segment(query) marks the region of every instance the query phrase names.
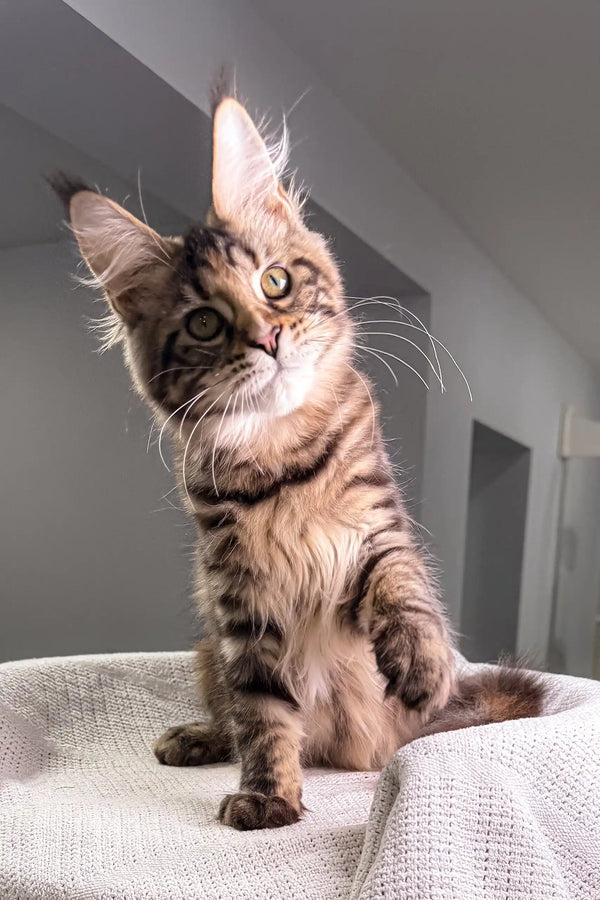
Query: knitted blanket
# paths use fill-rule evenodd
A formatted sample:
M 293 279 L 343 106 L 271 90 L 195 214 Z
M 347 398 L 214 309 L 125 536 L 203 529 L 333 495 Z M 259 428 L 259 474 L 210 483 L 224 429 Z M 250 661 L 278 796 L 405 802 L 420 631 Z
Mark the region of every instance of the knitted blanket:
M 422 739 L 401 750 L 382 774 L 369 815 L 378 774 L 308 770 L 304 798 L 308 811 L 302 823 L 273 831 L 237 833 L 214 819 L 222 794 L 235 788 L 239 772 L 233 764 L 184 769 L 161 767 L 150 753 L 151 742 L 169 725 L 201 718 L 191 668 L 191 653 L 122 654 L 9 663 L 0 667 L 0 897 L 4 900 L 92 900 L 182 900 L 254 898 L 403 898 L 440 900 L 490 898 L 600 898 L 600 685 L 575 679 L 554 678 L 548 718 L 487 727 Z

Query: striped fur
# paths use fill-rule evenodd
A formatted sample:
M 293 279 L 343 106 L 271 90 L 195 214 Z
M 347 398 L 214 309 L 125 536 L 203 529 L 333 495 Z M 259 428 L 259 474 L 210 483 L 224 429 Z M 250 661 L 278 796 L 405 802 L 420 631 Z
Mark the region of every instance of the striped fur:
M 135 384 L 171 437 L 180 492 L 197 526 L 197 602 L 205 633 L 198 649 L 198 676 L 212 720 L 169 729 L 155 744 L 156 757 L 167 765 L 193 765 L 241 757 L 240 791 L 222 801 L 221 821 L 240 829 L 290 825 L 302 815 L 302 764 L 367 769 L 383 766 L 397 747 L 417 736 L 456 694 L 451 637 L 425 554 L 408 517 L 383 446 L 378 417 L 368 381 L 352 367 L 353 325 L 344 303 L 340 274 L 323 238 L 307 229 L 296 203 L 281 187 L 269 153 L 244 110 L 229 98 L 216 106 L 212 225 L 193 228 L 181 239 L 159 237 L 109 200 L 63 177 L 58 184 L 87 264 L 105 290 Z M 286 267 L 292 282 L 289 295 L 273 301 L 261 294 L 260 274 L 273 263 Z M 204 342 L 190 333 L 191 318 L 208 311 L 210 323 L 216 314 L 222 327 L 218 337 Z

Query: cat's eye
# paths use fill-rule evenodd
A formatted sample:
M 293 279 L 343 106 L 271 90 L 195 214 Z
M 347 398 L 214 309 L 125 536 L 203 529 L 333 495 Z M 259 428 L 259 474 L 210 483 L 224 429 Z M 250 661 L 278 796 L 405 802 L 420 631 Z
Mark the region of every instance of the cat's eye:
M 281 265 L 272 265 L 263 271 L 260 281 L 261 287 L 263 292 L 268 299 L 273 300 L 281 299 L 285 297 L 289 294 L 291 287 L 291 280 L 288 272 Z
M 191 313 L 186 322 L 186 327 L 189 334 L 196 339 L 200 341 L 210 341 L 220 336 L 223 331 L 226 324 L 226 320 L 223 315 L 211 307 L 202 307 Z

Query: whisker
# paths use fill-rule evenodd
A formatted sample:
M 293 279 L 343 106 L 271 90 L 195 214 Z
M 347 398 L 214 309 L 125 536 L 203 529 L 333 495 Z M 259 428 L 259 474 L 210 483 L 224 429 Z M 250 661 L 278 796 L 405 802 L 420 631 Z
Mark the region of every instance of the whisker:
M 403 359 L 392 353 L 380 349 L 378 348 L 376 352 L 372 348 L 368 348 L 363 345 L 356 345 L 354 346 L 372 353 L 375 355 L 380 354 L 393 358 L 413 372 L 423 384 L 427 390 L 429 390 L 429 386 L 425 380 L 417 370 Z M 395 377 L 396 385 L 398 385 L 397 377 L 396 379 Z M 380 361 L 384 362 L 386 361 L 382 360 Z
M 182 370 L 201 370 L 212 369 L 214 366 L 177 366 L 179 367 L 174 367 L 163 370 L 152 377 L 153 378 L 148 379 L 148 383 L 150 383 L 161 376 L 170 372 Z
M 198 420 L 192 429 L 184 450 L 182 465 L 182 477 L 184 489 L 188 500 L 193 509 L 193 502 L 187 486 L 186 469 L 186 464 L 188 451 L 195 432 L 206 416 L 226 392 L 225 389 L 209 406 Z
M 146 452 L 147 454 L 149 453 L 152 436 L 154 428 L 156 424 L 156 422 L 155 418 L 152 418 L 151 422 L 148 436 Z
M 250 455 L 258 469 L 261 474 L 265 476 L 265 472 L 258 462 L 257 458 L 250 448 L 250 443 L 248 443 L 247 449 Z M 254 399 L 251 394 L 249 397 L 251 407 L 251 412 L 255 414 L 259 411 L 255 403 L 253 405 L 252 400 Z M 247 387 L 248 386 L 244 385 L 242 395 L 242 410 L 243 406 L 244 399 L 247 393 Z
M 215 467 L 216 452 L 222 426 L 233 395 L 230 394 L 223 412 L 217 431 L 213 446 L 211 461 L 211 468 L 212 480 L 217 498 L 219 495 L 219 490 L 216 482 Z M 236 396 L 237 398 L 237 391 Z
M 163 258 L 153 257 L 158 261 L 164 264 L 169 258 L 166 248 L 162 245 L 155 232 L 149 225 L 145 210 L 142 194 L 141 185 L 141 168 L 138 166 L 137 175 L 137 183 L 139 203 L 142 214 L 143 220 L 150 232 L 153 241 L 160 251 Z M 175 271 L 174 267 L 170 265 L 169 268 Z
M 373 332 L 369 331 L 360 333 L 366 336 L 386 336 L 393 337 L 406 342 L 416 349 L 424 358 L 429 365 L 434 375 L 440 384 L 442 392 L 444 392 L 444 386 L 441 378 L 432 362 L 425 352 L 416 343 L 405 337 L 391 332 Z M 369 322 L 365 324 L 372 324 Z
M 461 377 L 467 389 L 470 401 L 473 402 L 473 395 L 467 378 L 464 372 L 447 346 L 438 338 L 429 332 L 422 321 L 415 314 L 403 307 L 399 303 L 396 298 L 389 298 L 396 301 L 395 303 L 385 302 L 388 298 L 384 297 L 360 298 L 348 297 L 345 299 L 355 300 L 359 301 L 349 308 L 353 309 L 370 304 L 377 304 L 385 306 L 401 314 L 408 312 L 416 319 L 421 326 L 420 328 L 410 322 L 398 322 L 395 319 L 392 323 L 397 324 L 414 329 L 422 333 L 427 334 L 432 344 L 435 357 L 439 361 L 436 350 L 436 345 L 440 347 L 447 355 Z
M 390 372 L 397 387 L 399 384 L 396 374 L 390 365 L 383 359 L 379 356 L 377 352 L 369 348 L 364 347 L 361 345 L 354 344 L 355 349 L 360 352 L 361 350 L 370 353 L 376 357 L 381 363 L 385 365 Z
M 180 424 L 178 433 L 179 439 L 182 439 L 183 429 L 187 415 L 191 412 L 196 402 L 198 402 L 205 394 L 209 392 L 210 388 L 206 388 L 202 393 L 195 402 L 188 406 L 183 415 Z
M 166 469 L 170 472 L 171 470 L 164 457 L 162 450 L 162 442 L 164 431 L 169 421 L 182 409 L 189 405 L 194 403 L 202 397 L 209 389 L 204 390 L 206 391 L 201 392 L 196 396 L 185 402 L 172 413 L 169 416 L 165 421 L 162 426 L 159 433 L 158 445 L 159 455 Z
M 431 334 L 432 341 L 439 346 L 447 355 L 461 377 L 467 389 L 470 401 L 473 402 L 473 397 L 467 377 L 451 352 L 443 342 Z M 421 330 L 411 323 L 397 323 L 402 325 L 405 327 L 413 328 L 419 331 Z
M 435 360 L 437 364 L 441 388 L 441 392 L 445 393 L 445 388 L 443 381 L 442 371 L 440 362 L 432 335 L 418 315 L 400 303 L 397 298 L 381 295 L 368 298 L 350 297 L 345 298 L 359 301 L 353 308 L 363 305 L 367 305 L 371 303 L 377 303 L 388 306 L 398 312 L 404 319 L 413 318 L 418 324 L 422 332 L 427 335 L 431 344 Z M 410 319 L 403 324 L 410 325 Z
M 358 370 L 357 370 L 352 366 L 348 363 L 344 364 L 353 371 L 356 376 L 360 379 L 368 395 L 370 402 L 372 410 L 372 420 L 371 443 L 371 447 L 374 441 L 375 427 L 375 407 L 373 399 L 367 383 Z
M 338 412 L 338 416 L 341 430 L 343 427 L 343 423 L 338 398 L 332 383 L 328 385 L 330 389 L 333 394 L 336 404 Z

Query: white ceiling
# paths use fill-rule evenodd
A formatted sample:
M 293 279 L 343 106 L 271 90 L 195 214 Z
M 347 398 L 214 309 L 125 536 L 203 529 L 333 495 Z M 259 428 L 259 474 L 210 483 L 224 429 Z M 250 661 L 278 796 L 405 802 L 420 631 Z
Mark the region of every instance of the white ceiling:
M 254 0 L 257 9 L 281 35 L 281 39 L 313 65 L 317 73 L 373 135 L 462 226 L 525 295 L 534 301 L 582 354 L 600 366 L 600 2 L 593 0 L 374 0 L 342 3 L 320 0 Z

